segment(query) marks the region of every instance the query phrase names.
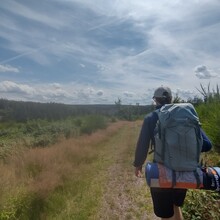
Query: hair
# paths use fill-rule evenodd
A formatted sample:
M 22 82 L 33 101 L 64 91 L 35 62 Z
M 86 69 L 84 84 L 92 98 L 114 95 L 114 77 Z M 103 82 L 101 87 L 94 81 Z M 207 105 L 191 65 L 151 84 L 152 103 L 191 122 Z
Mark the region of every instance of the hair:
M 160 104 L 160 105 L 169 104 L 171 103 L 172 99 L 171 95 L 170 97 L 168 93 L 169 92 L 164 92 L 163 95 L 165 96 L 161 97 L 156 97 L 154 98 L 156 102 Z

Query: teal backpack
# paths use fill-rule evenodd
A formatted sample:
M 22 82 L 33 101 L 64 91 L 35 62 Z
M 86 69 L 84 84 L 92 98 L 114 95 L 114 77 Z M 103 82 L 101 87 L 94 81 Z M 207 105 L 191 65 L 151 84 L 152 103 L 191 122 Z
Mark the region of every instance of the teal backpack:
M 200 124 L 198 116 L 195 109 L 192 104 L 188 103 L 180 103 L 178 104 L 167 104 L 163 106 L 158 110 L 154 111 L 158 114 L 158 121 L 155 129 L 154 136 L 155 141 L 154 158 L 154 162 L 162 163 L 169 168 L 175 171 L 194 171 L 199 165 L 200 155 L 203 141 L 200 130 Z

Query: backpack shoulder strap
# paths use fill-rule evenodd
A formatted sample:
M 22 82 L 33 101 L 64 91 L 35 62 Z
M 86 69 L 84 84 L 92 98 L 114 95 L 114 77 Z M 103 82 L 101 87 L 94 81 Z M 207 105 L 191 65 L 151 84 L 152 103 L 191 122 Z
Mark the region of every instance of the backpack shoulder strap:
M 150 148 L 149 154 L 153 153 L 154 152 L 155 144 L 154 135 L 156 124 L 158 120 L 158 115 L 159 109 L 157 109 L 153 111 L 152 114 L 151 126 L 153 129 L 151 131 L 150 135 L 151 139 Z

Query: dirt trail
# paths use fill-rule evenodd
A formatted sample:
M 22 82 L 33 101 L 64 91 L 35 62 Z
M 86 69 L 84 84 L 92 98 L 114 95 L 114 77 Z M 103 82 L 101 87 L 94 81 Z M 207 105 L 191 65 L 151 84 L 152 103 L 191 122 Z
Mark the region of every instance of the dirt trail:
M 146 186 L 146 182 L 144 178 L 136 178 L 134 174 L 134 168 L 132 165 L 134 154 L 135 146 L 140 127 L 140 123 L 136 122 L 126 123 L 126 126 L 118 132 L 118 134 L 111 138 L 106 147 L 107 151 L 104 156 L 106 160 L 110 160 L 110 164 L 105 172 L 106 178 L 106 183 L 104 189 L 104 193 L 102 199 L 101 206 L 99 210 L 98 215 L 94 218 L 98 219 L 127 220 L 129 219 L 136 220 L 153 220 L 159 219 L 153 213 L 152 204 L 148 187 Z

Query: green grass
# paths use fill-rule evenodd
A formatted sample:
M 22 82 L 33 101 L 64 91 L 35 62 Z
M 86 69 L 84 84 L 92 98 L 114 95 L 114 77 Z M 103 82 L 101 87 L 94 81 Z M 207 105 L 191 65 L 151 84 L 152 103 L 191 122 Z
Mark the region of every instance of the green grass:
M 82 173 L 81 173 L 73 179 L 68 180 L 60 187 L 53 192 L 51 194 L 46 200 L 45 213 L 46 219 L 88 219 L 91 214 L 95 211 L 97 206 L 99 206 L 99 200 L 102 190 L 102 179 L 100 176 L 96 176 L 95 174 L 99 168 L 98 164 L 92 163 L 86 167 L 86 173 L 83 173 L 83 169 L 81 169 Z
M 188 190 L 187 196 L 183 208 L 183 215 L 186 220 L 205 220 L 207 219 L 218 220 L 220 215 L 219 206 L 220 208 L 219 200 L 220 202 L 220 197 L 219 193 L 213 191 L 197 190 Z M 220 148 L 220 110 L 219 112 L 220 106 L 220 101 L 214 101 L 212 102 L 208 102 L 207 104 L 203 103 L 196 107 L 199 116 L 202 123 L 202 127 L 210 139 L 213 145 L 212 151 L 203 154 L 204 161 L 207 166 L 220 166 L 220 154 L 219 156 Z
M 94 211 L 99 204 L 99 196 L 102 192 L 103 173 L 101 176 L 100 171 L 104 172 L 106 161 L 101 157 L 99 158 L 106 141 L 108 142 L 112 137 L 116 131 L 110 127 L 109 129 L 100 131 L 91 135 L 86 135 L 73 139 L 67 140 L 50 147 L 44 148 L 39 148 L 27 149 L 19 154 L 7 157 L 6 163 L 0 164 L 1 177 L 0 182 L 1 189 L 0 210 L 0 220 L 14 219 L 18 220 L 35 219 L 87 219 Z
M 136 142 L 140 127 L 140 124 L 126 125 L 123 129 L 119 129 L 116 133 L 111 133 L 105 137 L 101 134 L 100 138 L 90 135 L 97 129 L 105 128 L 107 122 L 105 118 L 94 117 L 70 119 L 64 122 L 54 122 L 36 121 L 30 122 L 26 125 L 12 126 L 12 132 L 2 125 L 8 135 L 0 137 L 0 144 L 4 145 L 2 153 L 2 158 L 8 158 L 3 155 L 14 155 L 14 151 L 10 144 L 10 139 L 14 142 L 13 135 L 19 138 L 22 133 L 27 146 L 33 146 L 34 143 L 39 143 L 46 148 L 39 148 L 31 149 L 32 154 L 28 154 L 20 160 L 19 160 L 10 168 L 10 160 L 3 161 L 5 168 L 0 167 L 2 172 L 2 180 L 0 180 L 1 191 L 0 208 L 0 220 L 53 219 L 57 220 L 68 219 L 73 220 L 96 219 L 99 214 L 103 216 L 108 215 L 109 219 L 120 219 L 120 208 L 118 202 L 128 202 L 121 215 L 126 219 L 143 219 L 153 212 L 151 198 L 144 178 L 140 180 L 135 179 L 133 171 L 132 162 Z M 183 212 L 186 219 L 216 219 L 212 216 L 219 216 L 219 194 L 199 190 L 197 191 L 189 191 L 184 205 Z M 220 117 L 219 109 L 220 104 L 211 102 L 209 106 L 203 104 L 197 107 L 197 110 L 202 122 L 202 127 L 211 139 L 215 150 L 207 154 L 208 165 L 220 165 L 218 149 L 219 149 Z M 67 146 L 59 145 L 55 147 L 45 147 L 47 144 L 52 143 L 51 139 L 56 138 L 56 134 L 62 134 L 66 139 Z M 110 190 L 107 199 L 108 209 L 100 210 L 106 190 Z M 81 139 L 76 138 L 75 142 L 67 142 L 69 138 L 79 136 L 81 131 L 87 134 Z M 111 174 L 107 172 L 109 167 L 117 164 L 117 169 Z M 116 185 L 108 185 L 113 179 Z M 111 212 L 111 210 L 118 211 L 118 213 Z M 11 170 L 6 170 L 8 165 Z M 38 181 L 43 178 L 43 182 Z M 36 182 L 36 186 L 31 184 Z M 6 187 L 9 182 L 10 187 Z M 41 174 L 45 171 L 44 175 Z
M 205 219 L 219 220 L 220 213 L 219 204 L 219 195 L 215 192 L 211 191 L 199 190 L 188 190 L 186 199 L 184 204 L 183 211 L 184 218 L 187 220 L 207 220 Z
M 97 213 L 100 206 L 101 198 L 103 194 L 106 177 L 107 173 L 106 172 L 107 167 L 113 162 L 111 158 L 106 154 L 106 150 L 111 146 L 108 145 L 109 139 L 107 139 L 99 143 L 93 147 L 94 152 L 97 152 L 95 158 L 93 155 L 92 159 L 85 160 L 79 167 L 79 172 L 72 175 L 72 179 L 71 177 L 66 180 L 62 186 L 58 188 L 46 199 L 45 214 L 46 219 L 57 220 L 66 219 L 73 220 L 80 220 L 89 219 Z M 117 139 L 118 134 L 120 137 L 120 130 L 119 133 L 115 135 L 110 137 L 113 140 Z
M 220 151 L 220 110 L 220 102 L 211 102 L 213 103 L 203 104 L 199 105 L 196 109 L 200 118 L 202 125 L 202 127 L 203 129 L 211 140 L 213 144 L 216 151 Z
M 32 120 L 25 123 L 5 122 L 0 125 L 0 159 L 4 159 L 8 156 L 13 154 L 19 147 L 25 147 L 29 148 L 36 147 L 46 147 L 55 144 L 63 138 L 69 139 L 70 138 L 77 137 L 83 134 L 91 134 L 99 129 L 103 129 L 107 127 L 108 123 L 108 119 L 106 117 L 99 115 L 90 115 L 82 117 L 70 117 L 64 120 L 54 121 L 49 121 L 40 119 L 38 120 Z

